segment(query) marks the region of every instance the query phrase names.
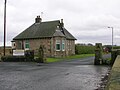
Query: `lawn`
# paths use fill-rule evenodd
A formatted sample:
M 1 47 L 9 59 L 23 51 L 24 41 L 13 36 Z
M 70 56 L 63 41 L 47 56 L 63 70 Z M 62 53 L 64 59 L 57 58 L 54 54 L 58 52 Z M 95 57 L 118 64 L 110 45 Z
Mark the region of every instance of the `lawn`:
M 49 63 L 52 62 L 56 62 L 64 60 L 70 60 L 83 58 L 87 57 L 94 56 L 94 54 L 83 54 L 79 55 L 75 55 L 67 57 L 61 58 L 47 58 L 47 61 L 45 61 Z

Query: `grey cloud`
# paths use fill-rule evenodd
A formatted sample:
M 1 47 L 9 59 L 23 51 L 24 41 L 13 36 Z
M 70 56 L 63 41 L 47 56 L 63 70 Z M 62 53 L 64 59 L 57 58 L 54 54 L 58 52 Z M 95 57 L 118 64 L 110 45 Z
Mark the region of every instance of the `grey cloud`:
M 43 17 L 42 15 L 43 21 L 60 19 L 62 18 L 64 19 L 65 27 L 77 38 L 78 38 L 77 42 L 93 42 L 93 43 L 98 41 L 109 44 L 111 43 L 110 39 L 111 35 L 111 31 L 106 27 L 111 26 L 112 26 L 116 29 L 115 27 L 117 27 L 117 29 L 119 29 L 120 21 L 120 13 L 118 10 L 120 7 L 120 0 L 33 0 L 35 1 L 29 0 L 20 0 L 18 4 L 18 1 L 16 0 L 7 0 L 7 34 L 8 42 L 10 42 L 14 36 L 21 32 L 29 26 L 34 23 L 34 18 L 35 20 L 36 15 L 40 15 L 42 11 L 43 13 Z M 3 19 L 3 0 L 0 0 L 0 20 Z M 2 38 L 3 32 L 3 22 L 4 21 L 0 22 L 0 38 Z M 120 36 L 119 34 L 119 30 L 115 30 L 114 31 L 114 36 L 118 38 Z M 120 45 L 120 44 L 119 40 L 115 38 L 115 42 Z M 1 39 L 0 41 L 1 43 Z

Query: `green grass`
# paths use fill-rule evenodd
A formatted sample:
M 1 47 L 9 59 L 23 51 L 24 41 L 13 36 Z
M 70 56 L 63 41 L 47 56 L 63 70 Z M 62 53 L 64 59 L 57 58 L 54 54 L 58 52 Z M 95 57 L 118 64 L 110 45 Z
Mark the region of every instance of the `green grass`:
M 47 61 L 45 61 L 49 63 L 54 62 L 61 61 L 61 59 L 59 58 L 47 58 Z
M 65 60 L 70 60 L 83 58 L 87 57 L 94 56 L 94 54 L 83 54 L 79 55 L 75 55 L 63 58 L 47 58 L 47 62 L 49 63 L 53 62 L 57 62 Z

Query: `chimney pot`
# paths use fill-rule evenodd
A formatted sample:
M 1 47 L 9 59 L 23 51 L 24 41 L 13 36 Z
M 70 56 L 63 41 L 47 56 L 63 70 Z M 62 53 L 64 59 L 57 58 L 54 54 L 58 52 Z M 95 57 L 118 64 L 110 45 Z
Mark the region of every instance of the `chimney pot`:
M 37 16 L 35 19 L 35 23 L 41 23 L 42 19 L 41 20 L 40 16 Z
M 63 23 L 63 19 L 61 19 L 61 23 Z
M 62 18 L 60 23 L 61 27 L 64 27 L 63 19 Z

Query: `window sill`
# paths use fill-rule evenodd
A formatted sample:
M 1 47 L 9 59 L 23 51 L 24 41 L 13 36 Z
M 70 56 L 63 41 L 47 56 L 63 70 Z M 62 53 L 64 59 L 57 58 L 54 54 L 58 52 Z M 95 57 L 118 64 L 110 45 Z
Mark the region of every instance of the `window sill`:
M 62 51 L 60 50 L 55 50 L 58 51 Z

